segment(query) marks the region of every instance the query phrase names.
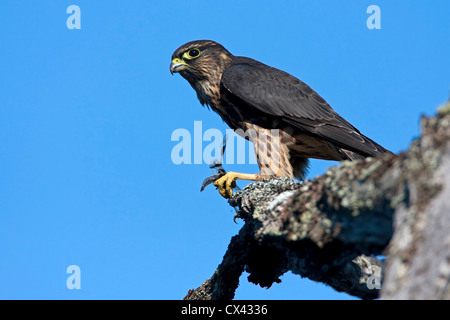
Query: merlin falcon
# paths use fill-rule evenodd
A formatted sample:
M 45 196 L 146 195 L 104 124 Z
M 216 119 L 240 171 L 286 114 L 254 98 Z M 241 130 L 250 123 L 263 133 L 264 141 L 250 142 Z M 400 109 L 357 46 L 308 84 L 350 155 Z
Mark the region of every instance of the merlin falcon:
M 206 105 L 221 116 L 225 123 L 243 137 L 253 143 L 260 172 L 259 174 L 251 174 L 228 172 L 213 183 L 225 198 L 232 196 L 232 189 L 236 179 L 258 181 L 264 178 L 277 177 L 287 177 L 303 179 L 307 173 L 309 158 L 343 161 L 361 159 L 367 157 L 374 157 L 391 152 L 364 135 L 357 129 L 333 110 L 327 102 L 305 83 L 293 76 L 281 70 L 269 66 L 250 58 L 233 55 L 219 43 L 208 40 L 190 41 L 176 49 L 172 56 L 170 67 L 170 73 L 179 73 L 194 89 L 201 104 Z

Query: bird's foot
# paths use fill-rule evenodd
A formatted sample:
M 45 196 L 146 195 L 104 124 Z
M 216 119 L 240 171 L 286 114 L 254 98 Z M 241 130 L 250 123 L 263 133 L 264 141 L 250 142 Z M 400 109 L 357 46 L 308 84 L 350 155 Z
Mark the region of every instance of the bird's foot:
M 239 173 L 233 172 L 228 172 L 214 182 L 214 186 L 218 187 L 219 191 L 220 194 L 225 198 L 229 198 L 232 196 L 233 192 L 233 188 L 237 187 L 235 182 L 238 178 Z
M 258 174 L 249 174 L 233 172 L 229 172 L 224 175 L 215 181 L 214 184 L 218 188 L 221 195 L 226 198 L 230 198 L 233 194 L 233 190 L 236 186 L 235 180 L 242 180 L 259 181 L 263 177 Z

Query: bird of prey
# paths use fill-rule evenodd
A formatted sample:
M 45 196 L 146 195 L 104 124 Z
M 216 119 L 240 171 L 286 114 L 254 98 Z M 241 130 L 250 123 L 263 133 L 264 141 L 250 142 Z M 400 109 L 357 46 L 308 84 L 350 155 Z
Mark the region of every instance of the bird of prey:
M 228 172 L 213 183 L 225 198 L 232 196 L 232 187 L 237 179 L 257 181 L 269 177 L 288 177 L 304 179 L 308 168 L 309 158 L 332 160 L 352 160 L 392 153 L 364 135 L 357 129 L 333 110 L 327 102 L 305 83 L 293 76 L 281 70 L 269 66 L 250 58 L 233 55 L 219 43 L 208 40 L 189 41 L 173 52 L 170 68 L 171 73 L 179 73 L 194 89 L 201 104 L 206 105 L 221 116 L 225 123 L 239 134 L 253 143 L 260 172 L 259 174 L 248 174 L 233 172 Z

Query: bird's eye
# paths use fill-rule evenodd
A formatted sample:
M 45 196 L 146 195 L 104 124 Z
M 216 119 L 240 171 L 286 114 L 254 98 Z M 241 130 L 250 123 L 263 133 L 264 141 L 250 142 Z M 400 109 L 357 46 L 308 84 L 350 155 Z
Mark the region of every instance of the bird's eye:
M 190 59 L 196 58 L 200 55 L 200 51 L 197 49 L 190 49 L 187 53 L 188 58 L 192 58 Z

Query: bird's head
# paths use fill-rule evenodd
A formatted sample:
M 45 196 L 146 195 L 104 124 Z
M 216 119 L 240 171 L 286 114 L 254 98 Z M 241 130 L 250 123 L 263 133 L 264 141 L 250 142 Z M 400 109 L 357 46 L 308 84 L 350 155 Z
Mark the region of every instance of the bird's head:
M 170 73 L 180 73 L 197 91 L 197 83 L 206 80 L 211 83 L 218 83 L 224 70 L 231 62 L 232 57 L 231 53 L 220 44 L 216 42 L 208 40 L 198 40 L 189 42 L 181 46 L 173 52 L 170 68 Z

